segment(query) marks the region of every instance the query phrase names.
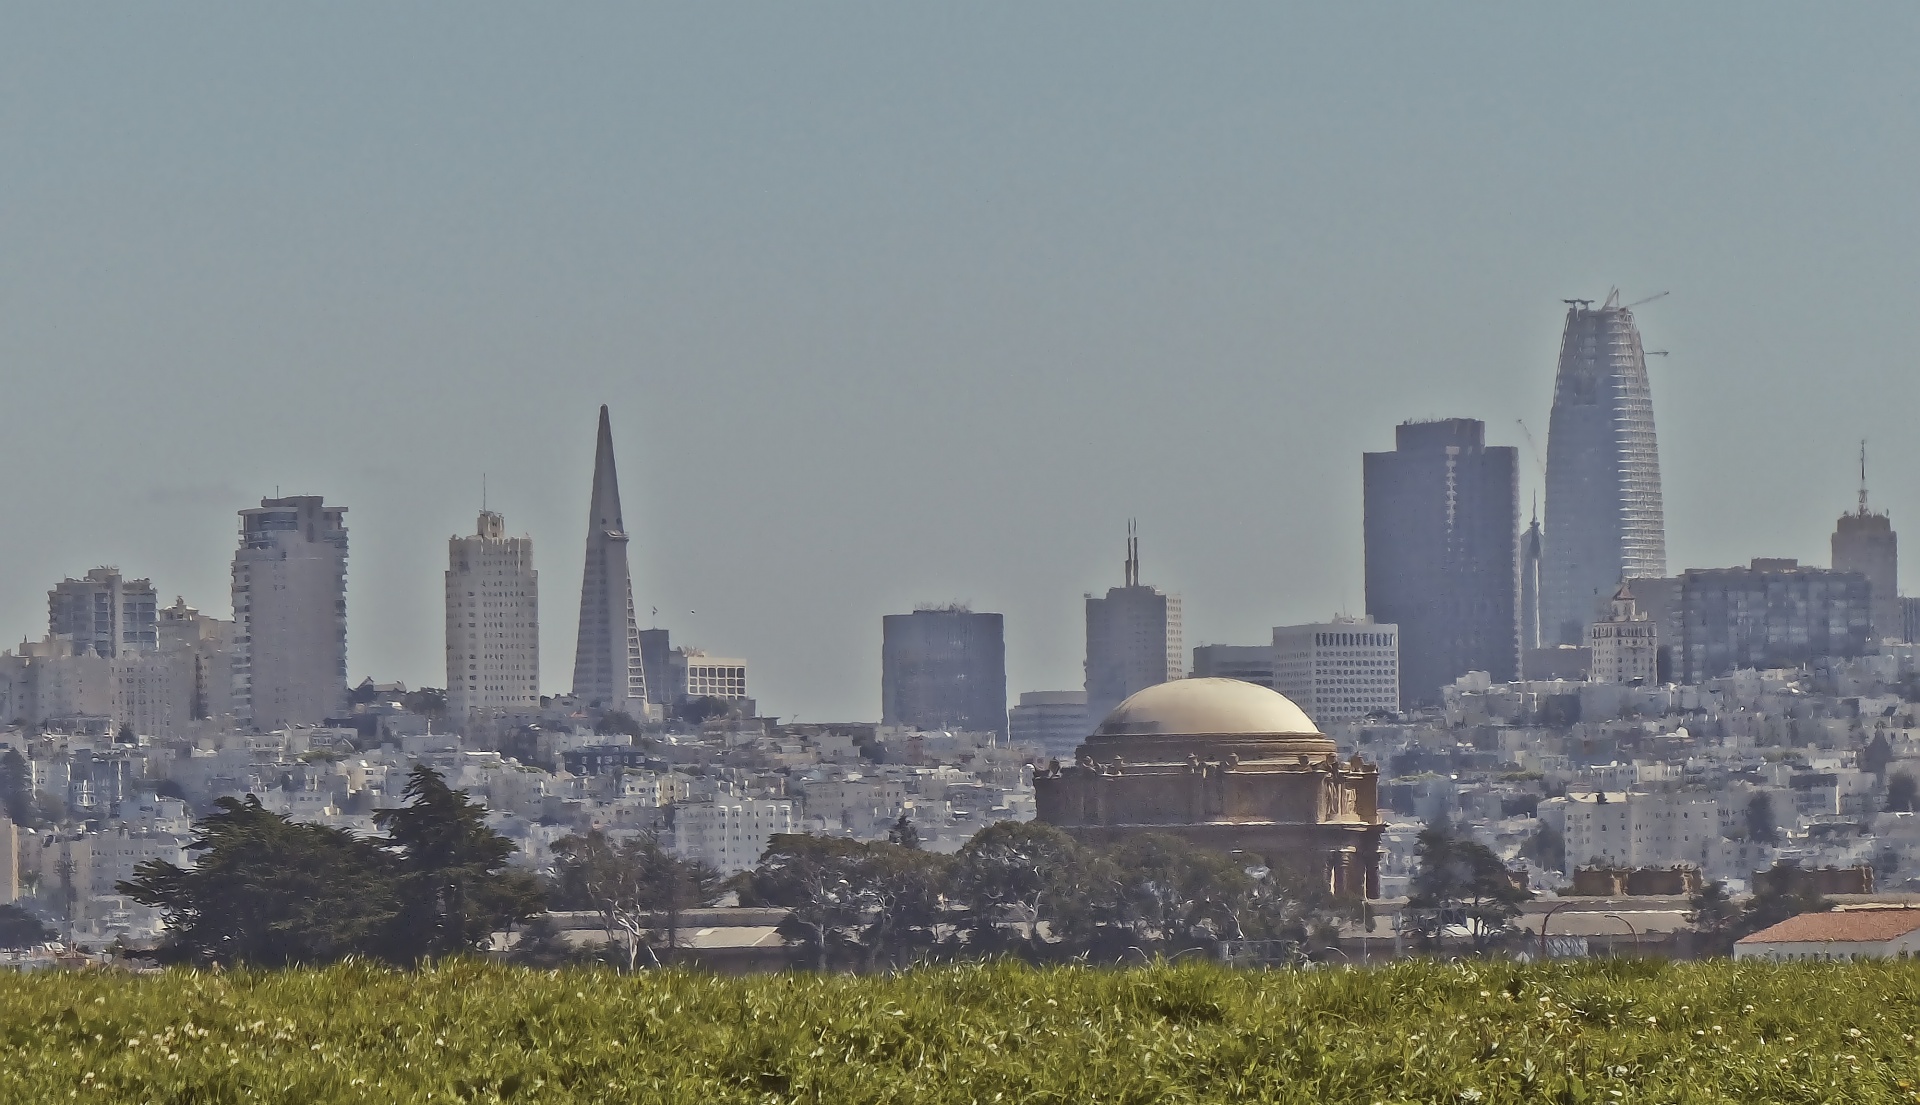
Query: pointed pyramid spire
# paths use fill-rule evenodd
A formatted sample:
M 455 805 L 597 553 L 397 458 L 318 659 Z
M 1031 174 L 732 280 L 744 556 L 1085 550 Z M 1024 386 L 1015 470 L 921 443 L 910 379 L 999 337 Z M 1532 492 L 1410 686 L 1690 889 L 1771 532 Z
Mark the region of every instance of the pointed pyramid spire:
M 583 575 L 573 686 L 573 694 L 588 706 L 605 711 L 621 711 L 637 718 L 644 712 L 648 696 L 641 661 L 627 550 L 628 538 L 622 514 L 608 408 L 600 407 Z
M 594 531 L 611 531 L 624 535 L 624 531 L 616 466 L 611 435 L 609 408 L 604 404 L 600 406 L 590 509 L 590 537 Z

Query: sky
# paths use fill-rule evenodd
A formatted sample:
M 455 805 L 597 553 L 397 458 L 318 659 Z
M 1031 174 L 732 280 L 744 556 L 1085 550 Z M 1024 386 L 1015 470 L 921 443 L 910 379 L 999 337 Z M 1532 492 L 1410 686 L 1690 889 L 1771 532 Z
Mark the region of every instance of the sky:
M 568 689 L 597 405 L 611 405 L 638 604 L 683 643 L 746 659 L 762 711 L 805 721 L 877 717 L 881 616 L 950 600 L 1006 614 L 1009 692 L 1080 686 L 1084 595 L 1120 583 L 1126 519 L 1139 518 L 1144 580 L 1184 596 L 1187 644 L 1265 642 L 1273 626 L 1363 611 L 1360 460 L 1410 417 L 1480 417 L 1492 443 L 1521 447 L 1524 497 L 1541 485 L 1522 421 L 1542 454 L 1564 299 L 1669 295 L 1637 309 L 1654 376 L 1672 570 L 1784 555 L 1823 565 L 1834 518 L 1855 502 L 1858 441 L 1869 439 L 1872 501 L 1901 527 L 1920 516 L 1916 411 L 1920 8 L 1895 5 L 508 4 L 0 5 L 0 608 L 0 638 L 39 638 L 52 584 L 105 563 L 226 617 L 237 511 L 272 493 L 316 493 L 349 510 L 349 676 L 441 686 L 445 539 L 472 531 L 481 499 L 534 540 L 542 580 L 542 686 Z

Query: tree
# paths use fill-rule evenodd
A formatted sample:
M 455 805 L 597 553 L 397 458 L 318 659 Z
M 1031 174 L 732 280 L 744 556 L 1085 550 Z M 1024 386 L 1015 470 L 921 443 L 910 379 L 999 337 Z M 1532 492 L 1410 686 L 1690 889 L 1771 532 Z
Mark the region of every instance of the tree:
M 404 709 L 412 713 L 429 717 L 440 717 L 444 715 L 447 705 L 447 691 L 441 688 L 421 687 L 413 691 L 404 693 L 401 697 L 401 703 Z
M 1004 946 L 1002 921 L 1013 921 L 1016 935 L 1030 957 L 1038 957 L 1049 949 L 1039 927 L 1048 922 L 1058 940 L 1067 926 L 1058 923 L 1071 913 L 1085 914 L 1088 857 L 1075 839 L 1053 826 L 1037 822 L 1000 822 L 976 833 L 959 851 L 951 879 L 952 894 L 967 907 L 968 944 L 976 950 L 989 950 Z
M 1748 837 L 1755 842 L 1766 843 L 1777 843 L 1778 837 L 1771 796 L 1765 791 L 1753 794 L 1744 810 Z
M 68 805 L 64 797 L 54 792 L 42 790 L 35 792 L 33 799 L 33 813 L 31 823 L 38 825 L 56 825 L 66 821 L 69 813 Z
M 31 913 L 16 904 L 0 905 L 0 948 L 16 950 L 32 947 L 55 939 L 56 933 L 45 925 Z
M 818 970 L 826 971 L 831 954 L 854 943 L 854 931 L 863 919 L 864 904 L 860 899 L 857 881 L 862 878 L 867 848 L 858 842 L 843 838 L 798 834 L 774 834 L 758 866 L 733 880 L 743 906 L 779 906 L 793 910 L 784 927 L 789 938 L 797 939 L 812 956 Z
M 0 758 L 0 809 L 6 817 L 17 825 L 33 825 L 35 813 L 31 785 L 30 766 L 18 750 L 8 749 Z
M 1920 787 L 1912 774 L 1905 772 L 1896 772 L 1889 777 L 1887 783 L 1888 795 L 1886 809 L 1891 812 L 1913 812 L 1920 803 Z
M 524 966 L 545 969 L 551 969 L 580 962 L 584 959 L 581 950 L 572 945 L 550 916 L 543 914 L 530 919 L 520 930 L 518 939 L 509 954 L 510 961 Z
M 251 795 L 244 802 L 224 797 L 216 800 L 216 812 L 196 822 L 196 838 L 188 847 L 201 855 L 191 870 L 158 860 L 141 863 L 133 880 L 118 883 L 117 890 L 142 904 L 162 909 L 169 932 L 163 958 L 197 964 L 246 964 L 272 967 L 331 962 L 355 953 L 399 962 L 407 959 L 397 947 L 393 927 L 401 907 L 397 868 L 389 852 L 374 842 L 328 826 L 295 823 L 266 809 Z
M 652 966 L 660 965 L 663 958 L 653 945 L 659 939 L 670 958 L 678 946 L 683 911 L 712 905 L 724 891 L 719 873 L 703 862 L 675 857 L 662 848 L 656 834 L 642 833 L 615 843 L 597 830 L 582 836 L 569 836 L 553 845 L 559 868 L 554 898 L 559 905 L 589 909 L 599 914 L 610 945 L 622 949 L 628 971 L 636 970 L 643 951 Z
M 1542 823 L 1538 830 L 1521 845 L 1520 854 L 1547 869 L 1557 871 L 1564 870 L 1566 857 L 1564 835 L 1550 823 Z
M 1247 936 L 1239 918 L 1256 899 L 1252 877 L 1229 857 L 1194 847 L 1182 838 L 1168 834 L 1148 833 L 1125 837 L 1105 857 L 1115 893 L 1096 898 L 1096 908 L 1106 916 L 1110 937 L 1124 935 L 1128 943 L 1111 948 L 1117 957 L 1132 949 L 1177 953 Z
M 376 811 L 374 819 L 400 853 L 401 889 L 406 903 L 399 921 L 400 937 L 410 959 L 418 960 L 477 950 L 496 932 L 544 911 L 543 893 L 531 874 L 507 868 L 514 844 L 484 824 L 485 808 L 469 800 L 468 792 L 449 788 L 437 770 L 418 764 L 411 772 L 403 793 L 408 805 Z
M 1425 941 L 1437 941 L 1449 925 L 1465 927 L 1476 951 L 1482 951 L 1510 930 L 1512 920 L 1520 911 L 1520 903 L 1532 899 L 1532 893 L 1517 885 L 1503 863 L 1484 845 L 1477 842 L 1443 819 L 1428 826 L 1417 836 L 1417 866 L 1411 882 L 1407 908 L 1408 920 Z
M 1733 900 L 1723 881 L 1715 881 L 1704 886 L 1690 897 L 1686 920 L 1694 926 L 1700 946 L 1711 955 L 1730 955 L 1732 940 L 1731 933 L 1742 919 L 1743 911 Z
M 890 843 L 917 851 L 921 847 L 918 831 L 906 813 L 902 812 L 898 820 L 889 830 L 888 839 Z
M 615 710 L 604 713 L 595 725 L 595 732 L 602 735 L 613 734 L 626 734 L 637 738 L 645 732 L 641 723 L 624 711 Z
M 864 950 L 867 970 L 876 969 L 883 961 L 901 967 L 940 941 L 949 858 L 891 842 L 873 842 L 865 845 L 865 855 L 856 870 L 855 900 L 861 919 L 854 935 Z

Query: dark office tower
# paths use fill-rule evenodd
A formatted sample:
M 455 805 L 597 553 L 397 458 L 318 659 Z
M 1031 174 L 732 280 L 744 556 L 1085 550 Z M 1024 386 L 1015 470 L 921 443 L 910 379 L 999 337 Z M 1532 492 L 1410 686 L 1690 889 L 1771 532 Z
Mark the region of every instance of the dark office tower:
M 1865 465 L 1865 446 L 1862 442 L 1860 465 L 1861 479 L 1857 511 L 1839 517 L 1831 542 L 1832 569 L 1839 572 L 1857 572 L 1865 577 L 1871 589 L 1871 637 L 1875 640 L 1890 638 L 1909 640 L 1898 592 L 1897 569 L 1897 534 L 1892 530 L 1888 514 L 1871 512 L 1868 506 Z
M 1581 644 L 1586 629 L 1625 578 L 1665 576 L 1666 564 L 1661 479 L 1650 389 L 1641 340 L 1629 309 L 1619 306 L 1615 291 L 1597 311 L 1589 301 L 1570 301 L 1558 366 L 1548 442 L 1541 618 L 1543 644 Z
M 1541 648 L 1540 594 L 1540 577 L 1543 552 L 1543 535 L 1537 513 L 1522 536 L 1520 552 L 1520 646 L 1523 657 L 1529 650 Z
M 910 614 L 883 617 L 882 723 L 925 730 L 950 730 L 1006 734 L 1008 715 L 1002 614 L 975 613 L 963 605 L 918 609 Z
M 1853 658 L 1870 652 L 1871 588 L 1862 574 L 1801 566 L 1793 559 L 1756 559 L 1746 568 L 1684 571 L 1678 578 L 1678 617 L 1680 638 L 1672 656 L 1677 681 L 1693 685 L 1743 669 L 1795 668 L 1824 657 Z
M 1364 454 L 1364 534 L 1367 613 L 1377 622 L 1398 624 L 1400 695 L 1407 707 L 1438 703 L 1441 688 L 1469 671 L 1486 671 L 1495 682 L 1515 679 L 1518 667 L 1517 449 L 1484 445 L 1484 424 L 1471 418 L 1403 423 L 1396 430 L 1396 451 Z
M 581 598 L 572 694 L 593 709 L 645 716 L 648 696 L 633 598 L 627 548 L 629 539 L 623 522 L 607 406 L 600 409 Z
M 1085 636 L 1084 687 L 1086 694 L 1086 721 L 1090 728 L 1098 727 L 1112 710 L 1141 689 L 1182 678 L 1184 663 L 1181 598 L 1141 582 L 1138 540 L 1134 523 L 1129 521 L 1122 587 L 1109 588 L 1104 597 L 1085 595 Z

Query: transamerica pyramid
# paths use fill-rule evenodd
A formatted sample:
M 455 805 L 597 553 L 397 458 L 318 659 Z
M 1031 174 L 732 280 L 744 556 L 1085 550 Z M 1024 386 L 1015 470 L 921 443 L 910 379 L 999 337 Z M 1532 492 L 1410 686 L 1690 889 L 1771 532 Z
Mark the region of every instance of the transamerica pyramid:
M 601 405 L 583 576 L 572 694 L 592 709 L 623 712 L 644 719 L 647 696 L 634 606 L 627 549 L 628 539 L 622 516 L 608 408 Z

